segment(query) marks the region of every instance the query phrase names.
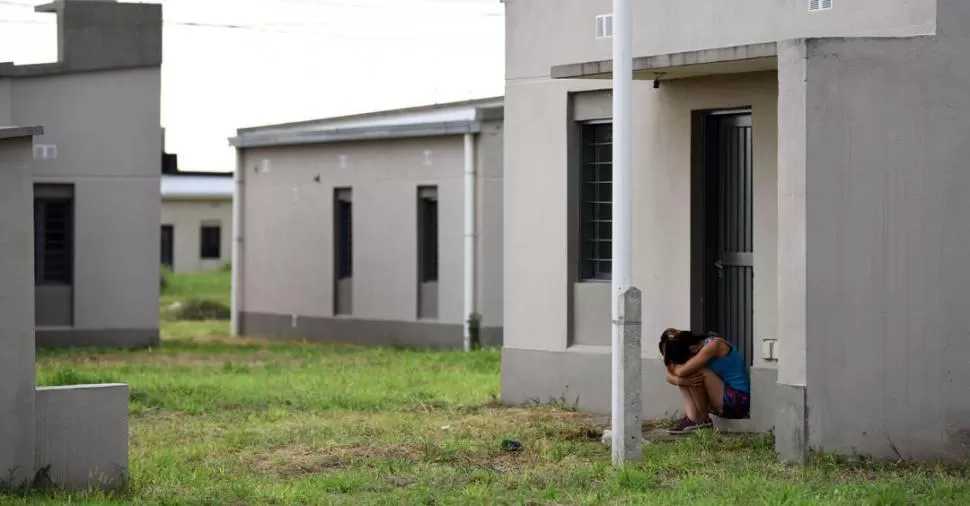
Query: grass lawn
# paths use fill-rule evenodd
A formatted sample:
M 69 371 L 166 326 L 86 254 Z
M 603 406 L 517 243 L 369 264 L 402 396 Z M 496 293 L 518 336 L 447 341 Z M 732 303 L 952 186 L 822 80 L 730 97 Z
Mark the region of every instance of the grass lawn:
M 806 467 L 789 467 L 775 462 L 770 440 L 761 436 L 716 434 L 710 431 L 674 441 L 646 445 L 644 462 L 619 471 L 609 467 L 609 451 L 597 441 L 602 420 L 555 407 L 507 408 L 496 405 L 499 389 L 499 352 L 490 350 L 470 354 L 269 342 L 228 338 L 226 322 L 165 322 L 162 348 L 142 351 L 48 351 L 38 355 L 38 383 L 47 384 L 123 381 L 131 384 L 130 488 L 117 496 L 96 494 L 0 496 L 0 504 L 293 505 L 303 504 L 392 505 L 559 504 L 970 504 L 970 480 L 965 470 L 930 466 L 863 463 L 844 465 L 824 456 Z M 524 449 L 518 453 L 503 452 L 500 441 L 507 438 L 521 440 Z

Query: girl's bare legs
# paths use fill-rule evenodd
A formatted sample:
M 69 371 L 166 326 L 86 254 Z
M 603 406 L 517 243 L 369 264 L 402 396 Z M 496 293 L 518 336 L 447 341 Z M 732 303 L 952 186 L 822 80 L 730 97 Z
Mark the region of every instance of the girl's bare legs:
M 693 421 L 703 421 L 709 418 L 708 413 L 720 413 L 723 408 L 724 382 L 715 374 L 706 368 L 699 372 L 704 376 L 703 384 L 696 386 L 677 386 L 682 396 L 687 417 Z

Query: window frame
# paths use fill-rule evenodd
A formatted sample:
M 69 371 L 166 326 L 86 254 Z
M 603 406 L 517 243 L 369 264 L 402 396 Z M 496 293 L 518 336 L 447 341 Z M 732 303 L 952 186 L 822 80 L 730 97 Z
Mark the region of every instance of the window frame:
M 579 186 L 578 199 L 578 243 L 578 282 L 607 282 L 612 280 L 612 187 L 613 181 L 612 138 L 613 120 L 578 121 L 579 162 L 578 181 Z M 603 134 L 595 130 L 608 127 L 609 142 L 599 141 Z M 608 172 L 607 177 L 603 177 L 604 166 Z M 605 160 L 601 158 L 604 152 L 608 154 Z
M 35 286 L 74 286 L 75 266 L 76 212 L 73 185 L 55 184 L 51 185 L 43 184 L 34 185 L 33 205 L 34 213 L 34 279 Z M 63 250 L 55 253 L 64 256 L 59 262 L 64 264 L 62 273 L 57 276 L 51 276 L 48 267 L 50 258 L 48 256 L 52 249 L 48 241 L 49 223 L 47 218 L 50 204 L 65 204 L 66 208 L 63 220 L 63 241 L 65 245 Z

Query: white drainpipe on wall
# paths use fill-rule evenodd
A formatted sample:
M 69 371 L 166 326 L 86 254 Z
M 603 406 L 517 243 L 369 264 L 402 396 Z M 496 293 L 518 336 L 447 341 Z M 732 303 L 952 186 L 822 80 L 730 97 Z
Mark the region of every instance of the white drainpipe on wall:
M 474 134 L 467 132 L 464 136 L 464 256 L 464 315 L 463 346 L 465 351 L 470 351 L 471 347 L 470 325 L 469 321 L 470 317 L 475 311 L 476 278 L 475 274 L 476 256 L 476 232 L 475 228 L 476 220 L 476 194 L 474 153 L 475 149 Z
M 236 165 L 234 173 L 234 188 L 232 204 L 232 234 L 233 238 L 231 248 L 231 274 L 232 278 L 231 295 L 231 333 L 234 337 L 240 334 L 240 318 L 239 314 L 242 309 L 242 289 L 243 267 L 242 255 L 243 207 L 243 180 L 244 170 L 242 149 L 236 148 Z

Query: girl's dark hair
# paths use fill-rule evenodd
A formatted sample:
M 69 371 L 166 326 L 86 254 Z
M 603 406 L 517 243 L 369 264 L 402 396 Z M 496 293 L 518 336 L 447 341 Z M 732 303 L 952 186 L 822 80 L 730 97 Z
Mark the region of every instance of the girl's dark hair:
M 704 340 L 705 336 L 697 334 L 691 331 L 668 328 L 661 335 L 659 345 L 660 352 L 664 359 L 665 367 L 674 364 L 683 364 L 687 362 L 692 355 L 689 347 L 699 344 Z

